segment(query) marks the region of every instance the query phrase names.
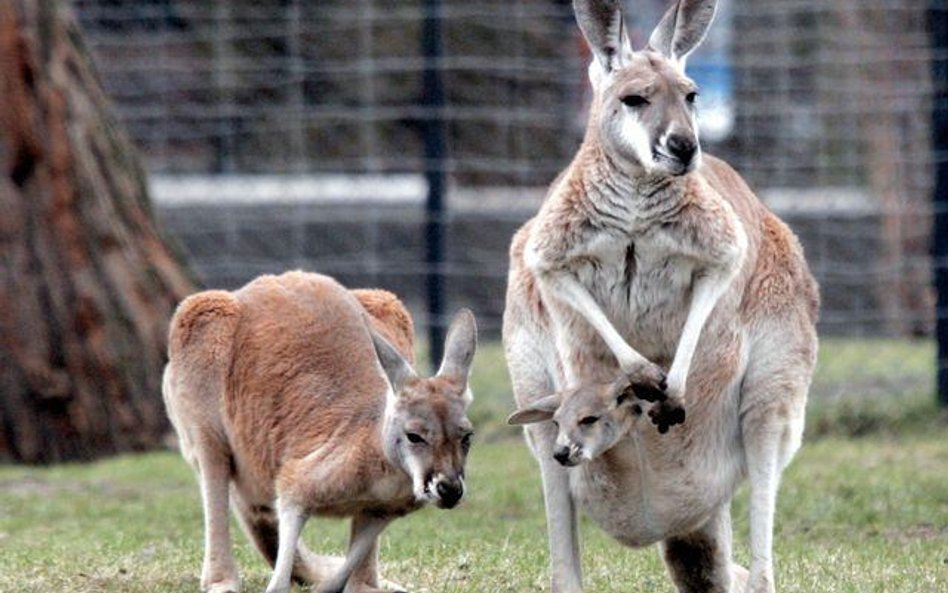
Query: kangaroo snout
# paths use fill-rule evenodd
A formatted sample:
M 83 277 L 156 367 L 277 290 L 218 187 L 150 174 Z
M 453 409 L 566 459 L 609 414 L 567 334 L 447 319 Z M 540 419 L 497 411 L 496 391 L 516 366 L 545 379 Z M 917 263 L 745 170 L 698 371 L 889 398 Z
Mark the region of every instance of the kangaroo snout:
M 690 136 L 679 134 L 672 134 L 667 138 L 666 145 L 668 152 L 675 158 L 687 169 L 692 163 L 698 149 L 698 145 L 696 139 Z
M 433 492 L 436 496 L 435 504 L 440 508 L 447 509 L 453 508 L 459 503 L 463 496 L 464 492 L 464 485 L 463 481 L 460 477 L 450 478 L 439 475 L 435 481 Z
M 576 466 L 579 462 L 579 456 L 574 454 L 578 452 L 577 448 L 569 445 L 557 445 L 553 454 L 555 460 L 562 465 L 567 467 Z

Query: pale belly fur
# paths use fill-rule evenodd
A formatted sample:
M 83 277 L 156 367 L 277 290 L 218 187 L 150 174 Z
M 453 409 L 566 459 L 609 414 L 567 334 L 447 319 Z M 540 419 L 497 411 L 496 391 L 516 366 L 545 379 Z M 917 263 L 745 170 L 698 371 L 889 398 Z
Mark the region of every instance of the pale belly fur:
M 703 451 L 692 449 L 686 452 L 673 431 L 660 436 L 644 417 L 639 423 L 635 433 L 598 458 L 569 470 L 571 489 L 578 504 L 601 528 L 622 543 L 631 546 L 645 546 L 673 536 L 686 534 L 700 527 L 718 507 L 729 500 L 741 477 L 741 456 L 737 439 L 706 444 Z
M 711 430 L 693 416 L 687 430 L 673 430 L 661 436 L 644 415 L 629 436 L 596 460 L 569 469 L 571 489 L 578 504 L 602 529 L 627 546 L 644 546 L 699 528 L 720 505 L 729 501 L 742 475 L 743 459 L 737 425 L 737 380 L 725 389 L 714 413 L 734 418 L 731 431 Z M 689 309 L 696 262 L 666 247 L 661 240 L 639 237 L 630 252 L 629 242 L 614 241 L 603 245 L 576 270 L 581 283 L 585 285 L 619 333 L 643 356 L 667 370 L 673 358 Z M 594 358 L 614 365 L 614 358 L 601 340 L 592 339 L 583 346 L 588 351 L 597 351 Z

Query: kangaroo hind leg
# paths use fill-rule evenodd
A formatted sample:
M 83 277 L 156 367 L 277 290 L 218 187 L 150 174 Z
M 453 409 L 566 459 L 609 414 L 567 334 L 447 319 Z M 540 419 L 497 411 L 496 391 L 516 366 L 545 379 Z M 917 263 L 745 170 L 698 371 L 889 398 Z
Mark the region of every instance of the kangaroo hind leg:
M 171 322 L 169 337 L 169 361 L 163 377 L 163 395 L 169 417 L 177 432 L 182 455 L 193 466 L 198 478 L 204 512 L 204 556 L 201 580 L 201 588 L 211 593 L 236 593 L 239 589 L 238 575 L 232 553 L 229 520 L 229 492 L 232 475 L 232 457 L 220 413 L 227 371 L 231 360 L 234 335 L 240 319 L 240 305 L 232 294 L 222 291 L 206 291 L 188 297 L 179 305 Z
M 229 501 L 230 457 L 222 447 L 205 443 L 199 443 L 194 452 L 204 511 L 204 557 L 201 576 L 201 589 L 210 593 L 237 593 L 239 589 L 239 579 L 235 562 L 233 558 L 229 519 Z
M 732 537 L 729 504 L 721 506 L 702 527 L 693 532 L 665 540 L 661 547 L 666 566 L 677 588 L 680 593 L 743 593 L 747 571 L 741 567 L 733 564 L 731 559 Z
M 246 535 L 269 565 L 273 567 L 276 563 L 279 539 L 278 520 L 273 505 L 263 504 L 251 504 L 238 488 L 233 488 L 232 493 L 233 508 Z M 300 539 L 297 543 L 292 572 L 292 579 L 300 585 L 314 585 L 320 583 L 333 574 L 342 566 L 343 558 L 334 556 L 323 556 L 313 553 Z

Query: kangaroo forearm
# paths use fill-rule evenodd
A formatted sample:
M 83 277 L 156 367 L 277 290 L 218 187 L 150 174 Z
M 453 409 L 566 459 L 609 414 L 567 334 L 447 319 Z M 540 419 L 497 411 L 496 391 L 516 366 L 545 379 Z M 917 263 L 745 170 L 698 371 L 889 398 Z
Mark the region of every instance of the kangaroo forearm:
M 555 298 L 561 303 L 577 313 L 597 332 L 611 352 L 615 355 L 620 367 L 627 368 L 636 363 L 646 359 L 627 343 L 588 291 L 573 274 L 567 271 L 559 272 L 551 272 L 541 275 L 541 285 Z

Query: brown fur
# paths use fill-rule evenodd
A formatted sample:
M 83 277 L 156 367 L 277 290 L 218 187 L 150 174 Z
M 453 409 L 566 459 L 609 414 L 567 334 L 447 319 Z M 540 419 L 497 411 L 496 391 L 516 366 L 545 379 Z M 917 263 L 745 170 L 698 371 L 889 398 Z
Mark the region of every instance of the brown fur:
M 364 517 L 385 517 L 386 522 L 422 507 L 417 479 L 393 457 L 385 428 L 390 408 L 396 404 L 420 429 L 442 431 L 429 437 L 431 449 L 442 456 L 433 470 L 457 474 L 467 455 L 460 443 L 470 429 L 464 414 L 468 403 L 467 374 L 474 345 L 457 346 L 457 342 L 473 341 L 473 318 L 460 316 L 462 330 L 455 331 L 453 356 L 468 356 L 452 365 L 462 374 L 424 379 L 413 376 L 413 325 L 409 313 L 393 294 L 380 290 L 348 290 L 327 276 L 293 271 L 279 276 L 262 276 L 235 292 L 208 291 L 188 297 L 179 307 L 171 324 L 164 392 L 169 415 L 180 437 L 182 452 L 199 474 L 203 489 L 211 489 L 219 495 L 232 480 L 235 508 L 252 540 L 269 561 L 277 562 L 277 503 L 299 509 L 301 513 L 354 518 L 354 543 Z M 202 585 L 215 592 L 236 590 L 236 579 L 226 535 L 217 500 L 205 494 L 205 511 L 211 524 Z M 330 562 L 298 545 L 294 573 L 299 581 L 325 580 Z M 402 385 L 392 385 L 381 369 L 377 349 L 370 328 L 395 348 L 387 360 L 411 374 Z M 374 543 L 367 559 L 356 571 L 365 591 L 375 590 Z
M 414 364 L 414 326 L 410 315 L 403 305 L 394 294 L 388 291 L 377 289 L 353 289 L 352 293 L 368 313 L 374 328 L 399 350 L 409 363 Z
M 249 472 L 257 481 L 297 483 L 296 462 L 331 439 L 336 430 L 363 436 L 354 442 L 365 442 L 367 446 L 344 452 L 329 450 L 326 454 L 351 456 L 343 490 L 363 491 L 371 462 L 381 454 L 370 436 L 380 412 L 380 398 L 387 388 L 383 377 L 365 372 L 373 367 L 376 356 L 365 332 L 363 316 L 341 286 L 329 279 L 314 280 L 307 275 L 290 273 L 279 277 L 261 277 L 234 295 L 245 309 L 233 343 L 232 364 L 224 395 L 225 417 L 239 472 Z M 389 326 L 389 333 L 401 333 L 399 326 Z M 389 319 L 376 319 L 382 326 L 390 323 Z M 358 394 L 377 394 L 369 399 Z

